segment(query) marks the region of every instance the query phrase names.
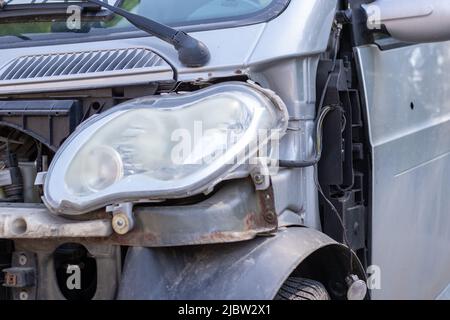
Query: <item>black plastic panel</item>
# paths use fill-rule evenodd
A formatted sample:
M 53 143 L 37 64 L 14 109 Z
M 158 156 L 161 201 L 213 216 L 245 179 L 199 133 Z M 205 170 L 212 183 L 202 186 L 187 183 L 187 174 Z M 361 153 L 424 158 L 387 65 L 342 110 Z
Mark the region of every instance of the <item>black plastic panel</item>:
M 62 143 L 75 129 L 82 119 L 82 108 L 78 101 L 74 100 L 50 100 L 20 101 L 0 101 L 0 125 L 11 127 L 21 131 L 31 136 L 46 145 L 51 149 L 55 151 L 59 148 Z

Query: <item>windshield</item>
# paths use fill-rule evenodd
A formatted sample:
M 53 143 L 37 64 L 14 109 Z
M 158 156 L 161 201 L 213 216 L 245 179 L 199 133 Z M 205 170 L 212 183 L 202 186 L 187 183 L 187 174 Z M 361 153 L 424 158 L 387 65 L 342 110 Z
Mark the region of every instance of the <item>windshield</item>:
M 284 0 L 169 0 L 122 0 L 121 7 L 132 12 L 174 27 L 200 25 L 217 24 L 222 22 L 243 21 L 259 16 L 263 18 L 261 22 L 273 18 L 270 13 L 279 14 L 281 10 L 289 1 Z M 118 16 L 113 16 L 109 19 L 95 21 L 82 17 L 78 28 L 71 28 L 63 18 L 57 21 L 26 22 L 2 23 L 0 18 L 0 36 L 12 36 L 24 40 L 30 39 L 36 36 L 47 35 L 79 33 L 88 35 L 136 30 L 127 20 Z

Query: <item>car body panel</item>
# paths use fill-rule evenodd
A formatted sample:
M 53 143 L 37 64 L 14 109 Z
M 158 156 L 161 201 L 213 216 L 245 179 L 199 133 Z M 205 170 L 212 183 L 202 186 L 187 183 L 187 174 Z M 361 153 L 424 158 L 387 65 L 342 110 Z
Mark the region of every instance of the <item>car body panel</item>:
M 394 299 L 435 299 L 450 281 L 450 250 L 448 244 L 450 240 L 450 196 L 450 97 L 450 43 L 408 46 L 382 51 L 375 45 L 360 47 L 356 49 L 365 95 L 365 103 L 372 150 L 373 175 L 372 192 L 372 263 L 381 269 L 381 290 L 372 290 L 373 298 Z
M 232 244 L 170 248 L 132 248 L 128 253 L 124 266 L 123 275 L 118 294 L 118 299 L 124 300 L 139 299 L 159 300 L 163 299 L 200 300 L 270 300 L 274 298 L 282 284 L 288 277 L 307 257 L 321 249 L 332 248 L 336 250 L 335 262 L 331 257 L 329 261 L 336 264 L 336 268 L 344 270 L 348 267 L 348 250 L 325 235 L 313 229 L 294 227 L 280 230 L 275 236 L 259 238 L 250 241 Z M 353 271 L 363 278 L 364 274 L 359 264 L 355 263 Z
M 129 48 L 149 48 L 158 54 L 171 64 L 176 71 L 177 81 L 206 81 L 214 78 L 236 76 L 249 73 L 248 68 L 259 64 L 296 57 L 306 56 L 322 52 L 327 48 L 329 34 L 336 7 L 337 1 L 323 0 L 315 0 L 313 1 L 291 1 L 290 5 L 276 18 L 266 23 L 231 28 L 192 32 L 191 35 L 207 45 L 211 53 L 211 60 L 206 66 L 199 68 L 190 68 L 183 66 L 178 59 L 177 52 L 172 46 L 154 37 L 125 38 L 128 34 L 124 34 L 124 39 L 92 42 L 79 42 L 71 44 L 60 44 L 56 46 L 45 45 L 2 49 L 0 55 L 0 71 L 12 60 L 22 56 L 29 55 L 70 52 L 88 50 L 97 50 Z M 160 79 L 153 73 L 148 81 L 167 80 L 167 72 L 163 72 Z M 67 82 L 64 88 L 76 90 L 77 86 Z M 0 94 L 6 94 L 8 91 L 0 91 Z M 286 30 L 285 26 L 295 26 Z M 41 87 L 34 89 L 40 93 Z M 123 84 L 121 80 L 116 84 Z M 49 84 L 50 88 L 55 86 Z

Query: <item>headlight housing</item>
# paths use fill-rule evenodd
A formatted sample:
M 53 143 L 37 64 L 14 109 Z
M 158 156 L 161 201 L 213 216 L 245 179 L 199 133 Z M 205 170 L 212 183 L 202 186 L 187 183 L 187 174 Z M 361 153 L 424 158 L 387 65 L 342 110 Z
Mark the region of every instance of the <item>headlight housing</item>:
M 50 167 L 44 183 L 44 201 L 52 212 L 67 214 L 82 214 L 112 204 L 182 198 L 205 192 L 243 167 L 248 159 L 257 155 L 258 147 L 266 145 L 273 136 L 281 137 L 287 129 L 288 115 L 285 105 L 276 95 L 255 85 L 234 82 L 214 86 L 192 93 L 143 98 L 124 103 L 86 121 L 67 140 L 57 153 Z M 263 139 L 260 133 L 266 131 Z

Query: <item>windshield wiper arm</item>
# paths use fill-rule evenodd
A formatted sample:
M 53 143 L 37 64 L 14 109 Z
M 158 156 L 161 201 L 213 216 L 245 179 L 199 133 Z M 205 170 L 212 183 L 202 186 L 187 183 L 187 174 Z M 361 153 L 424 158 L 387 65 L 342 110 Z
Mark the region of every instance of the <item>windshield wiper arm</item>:
M 173 45 L 178 52 L 179 59 L 182 64 L 188 67 L 201 67 L 207 64 L 210 59 L 210 54 L 206 45 L 202 42 L 190 36 L 186 33 L 175 29 L 142 16 L 130 12 L 118 7 L 106 3 L 100 0 L 87 0 L 87 1 L 103 7 L 118 15 L 123 17 L 136 27 L 148 33 L 153 35 L 162 40 Z

